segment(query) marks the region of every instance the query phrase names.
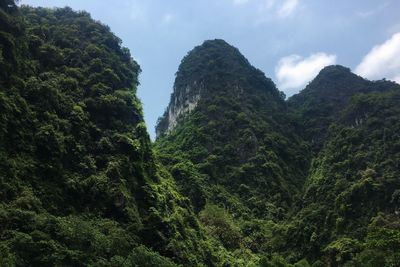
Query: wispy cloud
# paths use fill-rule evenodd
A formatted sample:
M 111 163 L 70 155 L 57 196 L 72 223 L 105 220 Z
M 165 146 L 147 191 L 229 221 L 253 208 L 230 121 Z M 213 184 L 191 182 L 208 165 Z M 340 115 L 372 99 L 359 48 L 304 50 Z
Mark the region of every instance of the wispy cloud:
M 376 46 L 371 49 L 369 53 L 365 56 L 360 64 L 356 68 L 354 72 L 366 78 L 371 79 L 377 79 L 386 78 L 400 83 L 400 31 L 392 36 L 382 44 Z
M 285 0 L 283 4 L 281 5 L 277 11 L 278 16 L 284 18 L 290 16 L 295 10 L 299 3 L 299 1 L 297 0 Z
M 292 55 L 285 57 L 281 58 L 278 63 L 275 70 L 275 74 L 278 80 L 278 85 L 280 89 L 284 91 L 289 96 L 295 93 L 300 89 L 305 86 L 307 82 L 311 81 L 318 73 L 323 67 L 337 63 L 336 62 L 336 55 L 331 55 L 321 52 L 313 54 L 306 58 L 298 55 Z
M 391 79 L 399 84 L 400 84 L 400 75 L 396 76 Z
M 269 21 L 277 19 L 282 19 L 287 18 L 294 14 L 295 10 L 299 7 L 299 0 L 286 0 L 282 1 L 270 0 L 263 0 L 258 2 L 258 16 L 256 20 L 256 25 L 262 24 Z
M 386 1 L 386 2 L 381 3 L 379 6 L 373 9 L 360 11 L 356 12 L 357 16 L 361 17 L 362 18 L 367 18 L 372 16 L 382 11 L 387 7 L 389 6 L 389 2 Z

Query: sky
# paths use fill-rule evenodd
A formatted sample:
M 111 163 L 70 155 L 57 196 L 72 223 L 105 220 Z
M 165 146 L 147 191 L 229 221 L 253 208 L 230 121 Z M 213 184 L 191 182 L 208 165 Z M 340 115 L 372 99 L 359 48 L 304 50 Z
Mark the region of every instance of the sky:
M 76 10 L 84 10 L 91 13 L 92 18 L 108 25 L 114 34 L 121 38 L 123 46 L 129 48 L 133 58 L 141 65 L 140 84 L 137 93 L 143 104 L 145 119 L 150 135 L 154 139 L 156 121 L 164 112 L 169 102 L 177 69 L 182 58 L 195 46 L 209 39 L 223 39 L 240 50 L 254 66 L 261 70 L 276 83 L 277 87 L 289 97 L 305 87 L 325 65 L 339 64 L 351 68 L 353 72 L 372 80 L 385 78 L 400 83 L 400 0 L 224 0 L 40 0 L 21 0 L 20 3 L 34 6 L 57 7 L 69 6 Z

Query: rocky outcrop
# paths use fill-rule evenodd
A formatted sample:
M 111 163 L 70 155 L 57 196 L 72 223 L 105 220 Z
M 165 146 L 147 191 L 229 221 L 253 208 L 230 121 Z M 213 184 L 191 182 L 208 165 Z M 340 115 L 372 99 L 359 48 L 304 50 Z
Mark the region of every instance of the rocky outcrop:
M 201 97 L 201 92 L 204 91 L 204 83 L 195 81 L 185 86 L 181 87 L 174 86 L 174 90 L 171 96 L 171 101 L 164 114 L 159 120 L 157 124 L 156 131 L 157 137 L 170 132 L 177 126 L 179 120 L 183 119 L 185 116 L 195 109 Z

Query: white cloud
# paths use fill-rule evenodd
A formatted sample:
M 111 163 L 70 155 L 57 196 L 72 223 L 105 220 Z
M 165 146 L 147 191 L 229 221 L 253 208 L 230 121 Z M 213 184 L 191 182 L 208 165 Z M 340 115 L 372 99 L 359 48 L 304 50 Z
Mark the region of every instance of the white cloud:
M 320 53 L 316 53 L 306 58 L 298 55 L 291 55 L 280 59 L 276 68 L 275 69 L 275 74 L 278 80 L 278 85 L 280 89 L 284 91 L 289 96 L 295 93 L 304 86 L 317 75 L 320 70 L 326 66 L 331 65 L 336 63 L 336 55 L 330 55 L 322 52 Z
M 371 49 L 369 53 L 365 56 L 360 64 L 356 67 L 355 72 L 359 75 L 369 79 L 379 79 L 386 78 L 400 83 L 400 32 L 393 34 L 390 39 L 386 40 L 383 44 L 377 45 Z
M 400 75 L 397 76 L 392 78 L 392 80 L 400 84 Z
M 298 5 L 299 1 L 297 0 L 285 0 L 283 4 L 281 6 L 277 11 L 278 16 L 283 18 L 286 17 L 290 16 L 294 11 Z
M 260 0 L 258 3 L 258 10 L 259 16 L 256 20 L 256 25 L 262 24 L 276 19 L 281 19 L 286 18 L 292 15 L 299 5 L 299 0 L 284 0 L 279 1 L 273 0 Z

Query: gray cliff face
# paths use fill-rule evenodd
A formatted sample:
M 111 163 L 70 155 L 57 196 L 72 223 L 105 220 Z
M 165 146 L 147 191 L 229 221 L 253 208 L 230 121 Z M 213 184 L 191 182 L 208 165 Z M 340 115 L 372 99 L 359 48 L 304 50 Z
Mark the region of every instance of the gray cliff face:
M 192 50 L 183 58 L 176 74 L 173 91 L 169 104 L 164 114 L 157 122 L 156 131 L 157 139 L 161 136 L 169 134 L 178 127 L 176 126 L 184 121 L 193 110 L 205 99 L 212 98 L 215 93 L 221 90 L 226 90 L 231 94 L 241 96 L 246 89 L 248 92 L 256 90 L 269 90 L 271 94 L 278 94 L 274 84 L 270 80 L 266 79 L 264 74 L 252 66 L 242 54 L 234 47 L 222 40 L 217 39 L 205 41 L 202 45 L 196 47 Z
M 196 108 L 198 104 L 201 97 L 201 94 L 204 90 L 204 83 L 202 82 L 195 81 L 191 83 L 184 86 L 178 87 L 174 86 L 174 91 L 171 96 L 171 100 L 165 112 L 163 117 L 159 119 L 158 124 L 156 128 L 156 136 L 158 137 L 162 135 L 167 134 L 174 130 L 178 123 L 182 119 Z

